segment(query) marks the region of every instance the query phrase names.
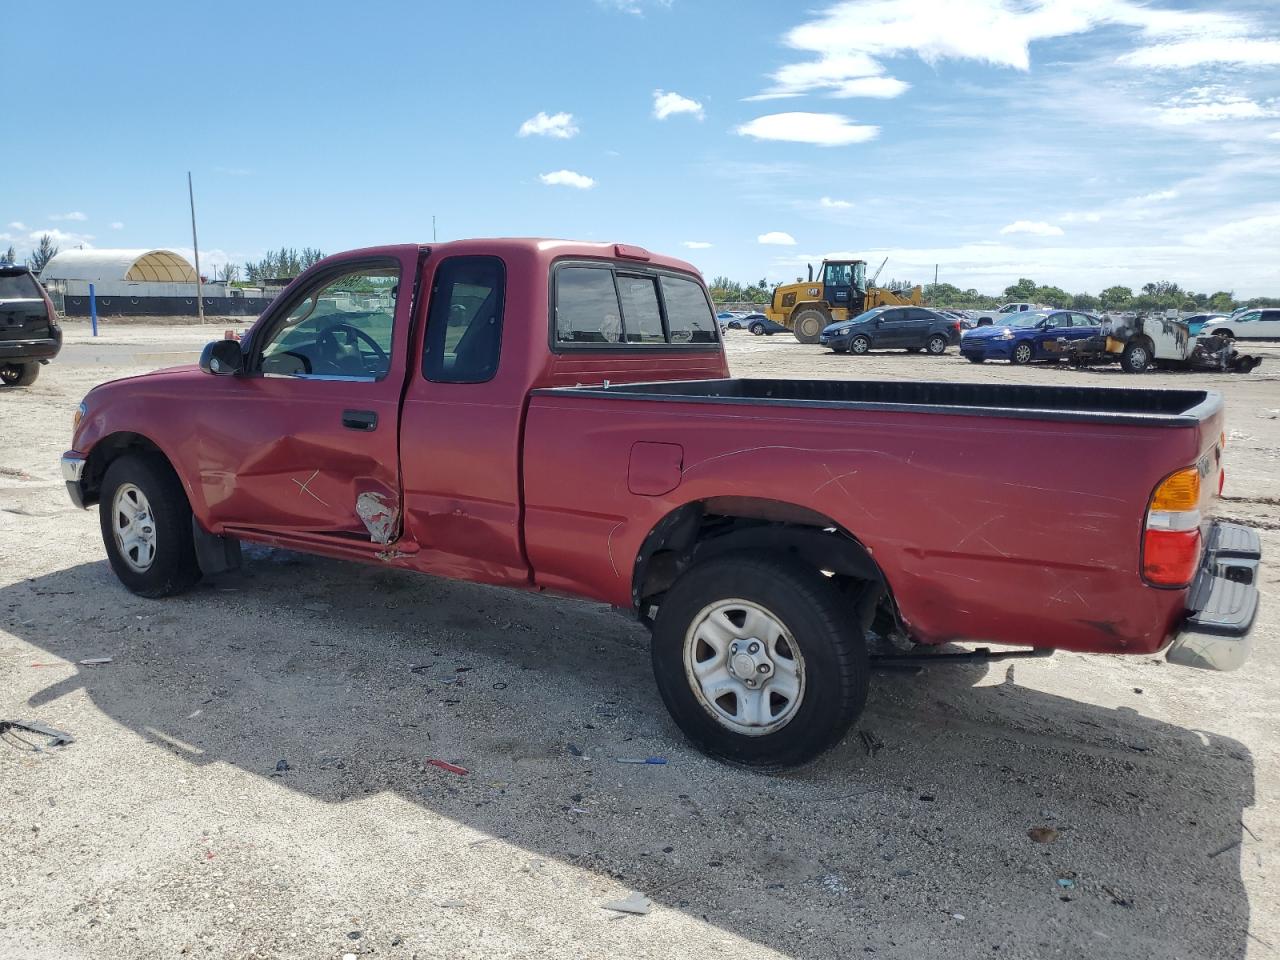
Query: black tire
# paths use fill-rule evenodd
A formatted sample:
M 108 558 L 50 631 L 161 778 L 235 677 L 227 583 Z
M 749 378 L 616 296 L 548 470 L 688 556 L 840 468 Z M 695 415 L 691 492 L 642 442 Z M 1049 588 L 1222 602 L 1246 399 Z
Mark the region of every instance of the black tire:
M 939 334 L 935 334 L 930 337 L 926 343 L 925 348 L 930 355 L 937 356 L 944 355 L 949 344 L 947 338 Z
M 1150 349 L 1145 343 L 1136 341 L 1126 344 L 1120 359 L 1120 365 L 1125 372 L 1132 373 L 1142 373 L 1149 369 L 1153 363 Z
M 869 673 L 867 650 L 849 601 L 830 579 L 817 572 L 784 560 L 744 553 L 725 555 L 694 566 L 679 579 L 662 600 L 653 631 L 651 651 L 656 681 L 666 706 L 680 729 L 701 751 L 727 762 L 763 769 L 781 769 L 804 764 L 839 743 L 865 706 Z M 685 638 L 703 611 L 719 600 L 747 601 L 765 609 L 793 635 L 803 661 L 804 690 L 790 720 L 772 732 L 750 735 L 734 731 L 717 720 L 695 690 L 685 670 Z
M 202 577 L 195 551 L 190 504 L 180 481 L 168 461 L 158 454 L 129 454 L 109 464 L 100 491 L 99 516 L 104 544 L 112 569 L 125 587 L 139 596 L 157 599 L 189 590 Z M 125 556 L 114 534 L 113 515 L 117 490 L 126 484 L 135 485 L 146 497 L 155 534 L 155 554 L 146 570 L 136 570 Z
M 985 356 L 968 354 L 970 355 L 965 355 L 968 361 L 975 364 L 981 364 L 986 360 Z
M 38 377 L 41 367 L 38 362 L 30 362 L 24 363 L 19 362 L 0 365 L 0 386 L 27 386 L 33 383 Z
M 812 344 L 819 342 L 822 330 L 830 321 L 828 317 L 820 311 L 815 309 L 804 309 L 793 315 L 792 319 L 794 335 L 799 342 Z
M 1034 349 L 1029 342 L 1024 342 L 1016 345 L 1011 352 L 1010 357 L 1010 362 L 1015 365 L 1024 365 L 1030 363 L 1034 355 Z
M 749 328 L 750 333 L 755 336 L 763 336 L 766 332 L 765 326 L 758 321 L 751 324 Z
M 871 342 L 869 338 L 864 335 L 857 335 L 850 341 L 849 348 L 850 354 L 862 355 L 866 354 L 871 348 Z

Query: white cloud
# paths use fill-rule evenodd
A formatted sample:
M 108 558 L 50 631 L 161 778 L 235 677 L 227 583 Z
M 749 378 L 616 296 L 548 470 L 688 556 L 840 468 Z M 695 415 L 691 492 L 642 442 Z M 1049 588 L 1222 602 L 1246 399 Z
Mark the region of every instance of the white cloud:
M 737 127 L 736 133 L 756 139 L 808 143 L 824 146 L 836 146 L 862 142 L 873 139 L 879 134 L 879 127 L 854 123 L 844 115 L 827 113 L 790 112 L 763 116 Z
M 689 249 L 707 249 L 712 247 L 713 243 L 702 241 L 683 241 L 681 245 Z
M 1238 93 L 1228 91 L 1220 86 L 1202 86 L 1191 88 L 1182 94 L 1171 98 L 1155 112 L 1156 123 L 1167 126 L 1183 126 L 1233 120 L 1254 120 L 1280 115 L 1272 104 L 1264 105 Z
M 825 209 L 848 209 L 854 206 L 852 202 L 840 199 L 834 199 L 828 196 L 823 196 L 819 201 L 819 206 Z
M 549 116 L 546 112 L 540 111 L 536 115 L 523 122 L 518 131 L 518 136 L 525 137 L 533 135 L 546 136 L 558 139 L 570 139 L 580 131 L 572 114 L 563 111 Z
M 1146 46 L 1120 56 L 1117 61 L 1128 66 L 1167 69 L 1188 68 L 1210 63 L 1231 64 L 1246 67 L 1256 67 L 1280 65 L 1280 38 L 1263 39 L 1236 37 L 1215 39 L 1189 39 Z
M 598 6 L 637 16 L 643 16 L 646 5 L 646 0 L 595 0 Z M 664 8 L 670 8 L 674 0 L 650 0 L 651 4 Z
M 1267 139 L 1274 140 L 1280 140 L 1280 131 L 1276 131 L 1267 135 Z
M 1165 65 L 1164 61 L 1181 58 L 1180 64 L 1218 62 L 1257 65 L 1276 63 L 1278 40 L 1256 39 L 1257 29 L 1244 17 L 1218 12 L 1154 9 L 1139 0 L 857 0 L 841 0 L 785 34 L 786 46 L 815 58 L 785 65 L 771 75 L 772 85 L 758 96 L 769 99 L 828 90 L 834 96 L 898 96 L 908 85 L 886 75 L 884 61 L 912 54 L 931 64 L 944 60 L 969 60 L 1024 71 L 1030 68 L 1030 45 L 1036 41 L 1081 34 L 1106 26 L 1129 28 L 1154 45 L 1127 54 L 1123 61 L 1134 65 Z
M 583 190 L 590 189 L 595 186 L 596 182 L 593 178 L 571 170 L 563 169 L 562 170 L 541 174 L 539 178 L 543 184 L 550 185 L 567 186 Z
M 1041 221 L 1017 220 L 1000 229 L 1001 235 L 1014 234 L 1027 234 L 1039 236 L 1061 236 L 1064 232 L 1060 227 Z
M 110 225 L 111 229 L 116 230 L 120 230 L 124 228 L 124 223 L 119 221 L 113 221 Z
M 22 232 L 29 230 L 29 227 L 20 221 L 13 221 L 8 224 L 9 227 L 15 230 Z
M 1166 189 L 1131 198 L 1131 202 L 1139 204 L 1175 199 L 1179 196 L 1179 191 L 1175 189 Z
M 775 245 L 792 246 L 796 245 L 796 241 L 790 234 L 780 231 L 771 231 L 758 236 L 757 240 L 759 244 L 768 245 Z
M 659 89 L 653 91 L 653 116 L 660 121 L 676 114 L 688 113 L 700 119 L 704 116 L 703 105 L 698 101 L 685 97 L 674 92 L 666 92 Z
M 80 211 L 72 211 L 64 214 L 51 214 L 47 215 L 48 219 L 54 221 L 86 221 L 88 218 L 86 214 Z

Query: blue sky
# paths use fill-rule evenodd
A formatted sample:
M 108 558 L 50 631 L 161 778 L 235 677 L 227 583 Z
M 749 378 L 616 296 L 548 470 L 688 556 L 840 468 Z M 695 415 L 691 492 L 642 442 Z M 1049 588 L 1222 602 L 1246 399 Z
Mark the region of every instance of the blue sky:
M 39 232 L 54 232 L 62 245 L 190 248 L 185 171 L 195 178 L 204 264 L 252 258 L 281 245 L 337 250 L 383 242 L 430 241 L 433 213 L 442 238 L 530 234 L 625 241 L 684 256 L 710 275 L 788 281 L 827 254 L 889 259 L 883 278 L 947 281 L 993 293 L 1024 275 L 1076 291 L 1169 278 L 1193 289 L 1280 295 L 1280 17 L 1274 0 L 1210 3 L 1121 0 L 853 0 L 805 6 L 761 0 L 564 0 L 541 2 L 223 3 L 215 6 L 134 1 L 55 3 L 5 48 L 4 83 L 25 118 L 21 150 L 6 149 L 0 179 L 0 242 L 24 252 Z

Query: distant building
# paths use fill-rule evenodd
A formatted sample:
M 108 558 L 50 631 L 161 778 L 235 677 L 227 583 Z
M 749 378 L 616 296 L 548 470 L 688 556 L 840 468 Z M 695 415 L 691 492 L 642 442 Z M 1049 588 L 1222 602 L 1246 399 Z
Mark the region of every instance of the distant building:
M 171 316 L 195 315 L 197 290 L 195 268 L 183 257 L 169 249 L 76 249 L 57 253 L 40 273 L 40 278 L 65 316 L 88 316 L 89 283 L 94 285 L 98 312 L 100 316 L 123 315 Z M 257 316 L 279 291 L 236 287 L 223 282 L 203 283 L 204 313 L 214 316 Z

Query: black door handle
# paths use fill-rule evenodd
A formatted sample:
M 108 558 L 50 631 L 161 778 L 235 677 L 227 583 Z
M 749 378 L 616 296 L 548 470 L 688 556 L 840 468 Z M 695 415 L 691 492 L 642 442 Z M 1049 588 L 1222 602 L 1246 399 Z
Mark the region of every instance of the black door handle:
M 377 428 L 378 417 L 376 412 L 363 410 L 344 410 L 342 416 L 342 423 L 345 428 L 364 431 L 372 431 Z

